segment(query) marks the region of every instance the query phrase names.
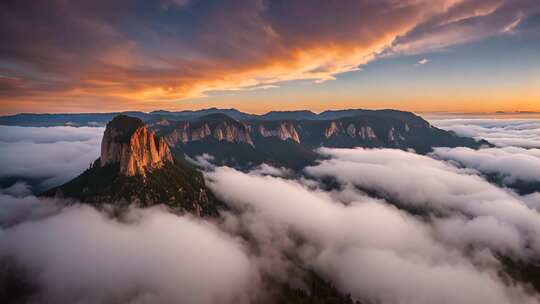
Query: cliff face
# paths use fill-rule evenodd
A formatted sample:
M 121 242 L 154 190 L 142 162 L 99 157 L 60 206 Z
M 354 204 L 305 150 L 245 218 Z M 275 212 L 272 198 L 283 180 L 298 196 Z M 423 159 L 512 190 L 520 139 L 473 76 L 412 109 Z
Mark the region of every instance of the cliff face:
M 182 212 L 187 211 L 199 216 L 217 215 L 217 208 L 221 204 L 206 187 L 203 175 L 197 170 L 178 160 L 174 160 L 167 144 L 162 138 L 158 138 L 139 119 L 123 115 L 119 115 L 109 122 L 103 136 L 101 150 L 101 158 L 95 161 L 90 168 L 74 179 L 62 185 L 49 190 L 43 195 L 73 198 L 92 205 L 112 204 L 121 208 L 131 205 L 146 207 L 158 204 L 163 204 Z M 161 125 L 167 127 L 166 123 Z
M 357 138 L 364 140 L 376 140 L 377 136 L 371 126 L 360 125 L 356 125 L 353 123 L 349 123 L 346 128 L 341 122 L 331 121 L 329 126 L 325 130 L 325 138 L 330 138 L 334 136 L 347 136 L 351 138 Z M 388 134 L 393 136 L 393 134 Z
M 152 131 L 149 131 L 139 119 L 121 115 L 119 115 L 109 122 L 105 131 L 101 147 L 101 167 L 105 166 L 109 164 L 116 163 L 120 163 L 120 173 L 127 176 L 141 175 L 146 176 L 147 171 L 154 169 L 163 167 L 166 162 L 172 162 L 172 156 L 167 144 L 162 138 L 157 139 Z
M 355 147 L 359 146 L 397 148 L 413 148 L 426 153 L 433 144 L 446 144 L 451 146 L 462 142 L 466 145 L 476 145 L 466 139 L 462 140 L 447 132 L 434 129 L 424 120 L 419 117 L 398 112 L 384 112 L 371 115 L 355 116 L 329 120 L 257 120 L 239 121 L 223 115 L 216 114 L 202 117 L 192 121 L 176 121 L 169 123 L 157 122 L 151 126 L 160 133 L 171 147 L 187 146 L 191 143 L 211 139 L 218 142 L 241 143 L 247 144 L 256 149 L 267 151 L 269 147 L 266 143 L 276 143 L 275 138 L 284 143 L 291 142 L 302 145 L 310 149 L 321 146 L 336 147 Z M 202 153 L 208 153 L 213 151 L 196 151 Z
M 278 126 L 273 128 L 261 124 L 259 127 L 259 132 L 261 136 L 266 137 L 277 137 L 281 139 L 281 140 L 285 140 L 289 139 L 294 141 L 300 144 L 300 137 L 293 123 L 285 121 L 284 122 L 280 122 Z
M 309 119 L 270 120 L 267 116 L 257 119 L 240 120 L 221 114 L 208 115 L 191 119 L 185 118 L 178 119 L 164 118 L 149 125 L 172 146 L 179 157 L 186 155 L 193 157 L 207 153 L 213 156 L 216 163 L 249 168 L 249 167 L 263 162 L 296 169 L 300 169 L 316 160 L 319 156 L 315 150 L 319 147 L 348 148 L 362 147 L 371 148 L 383 148 L 412 149 L 419 153 L 429 153 L 433 147 L 449 147 L 462 146 L 475 148 L 487 143 L 477 142 L 471 138 L 461 138 L 452 133 L 432 127 L 427 121 L 412 113 L 389 110 L 370 111 L 366 110 L 346 110 L 325 112 L 318 115 L 301 113 L 270 113 L 272 117 L 276 115 L 291 118 L 298 114 L 303 117 L 307 114 Z
M 169 146 L 174 147 L 180 144 L 184 144 L 211 139 L 221 142 L 247 144 L 255 148 L 254 138 L 259 137 L 265 138 L 272 137 L 276 137 L 283 141 L 287 140 L 291 140 L 297 143 L 301 142 L 300 136 L 293 122 L 286 121 L 282 121 L 278 123 L 270 122 L 264 123 L 242 122 L 233 119 L 224 115 L 210 115 L 194 121 L 182 121 L 170 122 L 162 120 L 151 124 L 152 128 L 157 129 Z
M 244 124 L 229 118 L 217 117 L 204 122 L 194 122 L 192 123 L 185 121 L 177 123 L 172 131 L 164 135 L 164 139 L 170 146 L 174 146 L 180 143 L 187 143 L 212 138 L 218 141 L 223 141 L 233 143 L 244 143 L 253 146 L 253 142 L 247 128 Z
M 246 143 L 253 146 L 252 140 L 247 129 L 243 124 L 242 127 L 233 124 L 229 124 L 225 122 L 225 123 L 218 125 L 213 131 L 213 137 L 220 141 L 224 140 L 230 142 L 235 142 Z
M 338 125 L 335 121 L 333 121 L 329 124 L 331 125 L 325 130 L 325 137 L 328 138 L 338 134 L 341 131 L 342 127 Z

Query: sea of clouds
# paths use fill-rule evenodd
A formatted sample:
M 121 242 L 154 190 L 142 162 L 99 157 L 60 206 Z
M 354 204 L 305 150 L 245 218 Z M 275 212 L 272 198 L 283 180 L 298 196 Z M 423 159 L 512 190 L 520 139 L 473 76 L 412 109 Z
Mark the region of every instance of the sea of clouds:
M 495 145 L 500 147 L 511 146 L 529 148 L 540 148 L 540 119 L 530 119 L 510 118 L 506 119 L 488 118 L 462 118 L 440 119 L 430 119 L 431 123 L 437 127 L 455 132 L 459 135 L 472 137 L 478 139 L 484 139 Z
M 304 169 L 301 177 L 286 169 L 262 165 L 248 172 L 213 166 L 211 154 L 189 160 L 206 168 L 206 183 L 229 208 L 216 219 L 201 219 L 188 215 L 174 214 L 160 206 L 148 209 L 133 208 L 120 217 L 78 203 L 38 198 L 32 195 L 33 189 L 22 181 L 0 190 L 0 258 L 10 257 L 20 266 L 37 287 L 30 300 L 36 303 L 249 303 L 268 296 L 267 279 L 310 290 L 302 281 L 301 269 L 309 269 L 354 298 L 369 303 L 540 303 L 540 296 L 526 283 L 507 276 L 502 256 L 524 263 L 537 263 L 540 250 L 540 193 L 520 195 L 510 187 L 517 180 L 538 181 L 539 152 L 534 143 L 539 137 L 515 135 L 525 130 L 527 134 L 540 134 L 540 123 L 533 121 L 452 120 L 431 123 L 459 133 L 486 139 L 496 145 L 476 150 L 461 148 L 437 148 L 429 156 L 389 149 L 319 149 L 325 160 Z M 3 152 L 0 167 L 22 177 L 46 177 L 44 183 L 51 186 L 74 177 L 99 155 L 99 141 L 103 128 L 20 128 L 6 127 L 0 135 L 0 150 L 23 154 L 10 144 L 31 144 L 34 149 L 26 150 L 26 162 L 11 163 Z M 488 182 L 487 174 L 500 174 L 502 183 Z M 16 163 L 24 168 L 17 172 Z
M 34 127 L 0 126 L 0 178 L 14 178 L 33 181 L 33 191 L 39 192 L 66 182 L 80 174 L 95 160 L 100 156 L 101 139 L 105 128 L 97 128 L 83 127 L 79 128 L 69 127 Z

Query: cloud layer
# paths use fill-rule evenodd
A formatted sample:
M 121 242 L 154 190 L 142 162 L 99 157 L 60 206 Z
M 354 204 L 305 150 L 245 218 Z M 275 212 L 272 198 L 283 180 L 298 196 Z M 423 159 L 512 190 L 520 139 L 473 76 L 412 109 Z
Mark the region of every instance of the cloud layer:
M 80 174 L 95 160 L 99 157 L 101 140 L 104 128 L 92 128 L 84 127 L 80 128 L 66 127 L 24 127 L 0 126 L 0 169 L 0 178 L 13 177 L 38 180 L 36 191 L 42 191 L 65 182 Z
M 483 173 L 499 175 L 504 183 L 511 184 L 520 181 L 535 182 L 540 181 L 540 149 L 526 149 L 514 147 L 506 147 L 502 148 L 488 148 L 476 150 L 468 148 L 436 148 L 432 154 L 435 158 L 456 162 L 464 167 L 476 169 Z
M 0 257 L 11 256 L 27 270 L 24 274 L 26 278 L 39 284 L 39 292 L 30 298 L 37 303 L 47 302 L 52 303 L 170 303 L 174 302 L 193 303 L 247 303 L 259 279 L 241 242 L 219 231 L 215 225 L 185 216 L 178 216 L 158 208 L 144 210 L 134 209 L 125 214 L 121 220 L 112 218 L 90 207 L 76 205 L 46 216 L 38 217 L 0 231 Z M 51 209 L 57 201 L 39 201 L 34 197 L 28 197 L 17 204 L 32 204 L 36 206 L 48 203 Z M 1 210 L 13 210 L 15 206 L 0 198 Z M 1 217 L 3 224 L 7 218 Z
M 230 218 L 231 226 L 246 229 L 263 243 L 271 239 L 273 249 L 282 247 L 282 252 L 296 252 L 302 261 L 319 272 L 345 292 L 350 292 L 359 300 L 387 303 L 470 303 L 483 302 L 504 303 L 537 302 L 517 285 L 510 287 L 496 274 L 500 266 L 494 253 L 502 253 L 527 259 L 531 257 L 526 240 L 540 231 L 530 231 L 538 220 L 538 214 L 516 198 L 478 178 L 474 178 L 477 184 L 492 190 L 499 200 L 509 200 L 502 202 L 485 202 L 472 200 L 459 204 L 453 201 L 450 194 L 432 184 L 423 185 L 423 192 L 441 194 L 439 200 L 431 203 L 421 198 L 415 198 L 430 215 L 448 207 L 455 209 L 445 216 L 422 220 L 379 199 L 374 199 L 352 187 L 365 178 L 381 182 L 373 170 L 357 167 L 358 161 L 345 161 L 339 154 L 343 152 L 366 159 L 395 158 L 394 151 L 378 150 L 371 151 L 357 150 L 325 150 L 327 154 L 333 153 L 333 159 L 307 170 L 309 174 L 320 176 L 332 175 L 339 180 L 344 188 L 330 192 L 323 191 L 311 182 L 284 179 L 276 177 L 242 173 L 231 168 L 219 168 L 208 174 L 210 185 L 217 195 L 241 212 L 240 217 Z M 468 175 L 455 168 L 444 172 L 446 164 L 405 152 L 399 152 L 409 161 L 417 159 L 411 166 L 429 178 L 446 179 L 448 173 L 464 178 L 464 183 L 453 186 L 456 192 L 474 191 L 468 185 Z M 395 181 L 390 177 L 397 174 L 408 180 L 414 180 L 405 169 L 392 163 L 386 165 L 391 171 L 378 168 L 377 172 L 389 180 L 383 186 L 389 187 Z M 398 191 L 404 195 L 413 195 L 419 190 L 413 185 L 406 183 Z M 481 209 L 485 203 L 487 209 L 479 216 L 470 210 Z M 472 218 L 460 216 L 459 212 L 467 212 Z M 336 165 L 340 161 L 347 162 L 346 167 Z M 513 220 L 520 212 L 525 218 Z M 442 199 L 453 206 L 442 206 Z M 426 170 L 433 165 L 433 172 Z M 504 212 L 514 213 L 508 217 Z M 427 163 L 419 167 L 425 159 Z
M 434 125 L 440 128 L 453 131 L 462 136 L 473 137 L 477 139 L 484 139 L 495 145 L 503 147 L 510 146 L 529 148 L 540 148 L 540 121 L 537 119 L 472 119 L 457 118 L 453 119 L 434 119 L 429 121 Z
M 308 173 L 318 177 L 331 176 L 343 183 L 348 183 L 377 193 L 401 206 L 414 208 L 443 215 L 443 225 L 449 224 L 445 218 L 449 216 L 461 224 L 454 227 L 459 230 L 468 225 L 473 230 L 469 232 L 457 233 L 462 237 L 454 239 L 464 242 L 464 246 L 479 244 L 495 251 L 512 252 L 519 255 L 530 256 L 529 249 L 540 253 L 540 216 L 535 210 L 531 210 L 524 201 L 514 193 L 491 184 L 466 169 L 460 169 L 431 158 L 397 150 L 323 149 L 322 153 L 332 156 L 332 160 L 324 161 L 318 166 L 305 168 Z M 483 222 L 493 228 L 489 234 L 484 233 Z M 497 239 L 497 235 L 508 235 L 513 237 Z M 441 237 L 454 235 L 449 233 Z
M 127 104 L 140 108 L 152 108 L 150 101 L 162 104 L 183 98 L 203 96 L 207 91 L 264 88 L 281 81 L 306 79 L 318 82 L 333 79 L 336 74 L 351 71 L 381 55 L 408 54 L 437 50 L 461 43 L 474 41 L 515 30 L 523 19 L 537 12 L 540 6 L 536 0 L 443 0 L 323 1 L 237 0 L 220 3 L 200 1 L 117 1 L 111 6 L 109 1 L 80 1 L 36 3 L 32 1 L 4 2 L 0 8 L 2 12 L 0 31 L 0 57 L 6 64 L 0 76 L 0 98 L 11 108 L 35 109 L 44 104 L 59 106 L 63 111 L 97 104 L 103 108 L 118 109 Z

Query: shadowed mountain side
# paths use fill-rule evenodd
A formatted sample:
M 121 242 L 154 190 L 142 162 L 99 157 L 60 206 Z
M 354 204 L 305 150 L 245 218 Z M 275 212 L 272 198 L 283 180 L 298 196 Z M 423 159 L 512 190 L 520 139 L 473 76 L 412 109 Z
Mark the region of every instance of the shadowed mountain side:
M 163 203 L 174 210 L 190 212 L 198 216 L 212 216 L 217 215 L 217 211 L 221 204 L 206 187 L 202 174 L 197 170 L 177 160 L 161 168 L 149 171 L 145 177 L 141 175 L 129 176 L 121 174 L 119 164 L 110 164 L 102 167 L 99 158 L 91 167 L 70 182 L 45 192 L 44 196 L 56 196 L 72 198 L 87 203 L 98 205 L 114 203 L 118 206 L 127 206 L 133 204 L 142 207 L 147 207 Z
M 312 119 L 308 120 L 266 120 L 262 119 L 236 120 L 224 114 L 213 114 L 190 120 L 173 120 L 161 118 L 147 122 L 148 126 L 165 139 L 176 156 L 180 158 L 185 154 L 192 157 L 206 153 L 213 156 L 216 163 L 242 167 L 250 167 L 264 162 L 294 169 L 301 169 L 319 158 L 314 149 L 321 147 L 352 148 L 357 147 L 411 149 L 422 154 L 431 152 L 433 147 L 466 147 L 477 148 L 483 145 L 490 145 L 485 141 L 477 141 L 471 138 L 460 137 L 453 133 L 432 126 L 422 118 L 411 113 L 391 110 L 372 111 L 362 110 L 325 112 L 324 116 L 354 114 L 358 115 L 327 120 Z

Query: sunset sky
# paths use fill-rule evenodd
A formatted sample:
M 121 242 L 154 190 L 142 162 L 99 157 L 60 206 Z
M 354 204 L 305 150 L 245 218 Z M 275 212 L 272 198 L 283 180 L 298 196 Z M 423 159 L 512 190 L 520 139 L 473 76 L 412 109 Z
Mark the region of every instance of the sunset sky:
M 315 111 L 344 108 L 394 108 L 419 112 L 461 112 L 540 111 L 540 0 L 277 0 L 230 0 L 220 1 L 190 0 L 24 1 L 8 1 L 0 3 L 0 114 L 27 112 L 97 112 L 135 110 L 151 111 L 156 109 L 177 110 L 213 107 L 230 108 L 256 113 L 272 110 L 309 109 Z

